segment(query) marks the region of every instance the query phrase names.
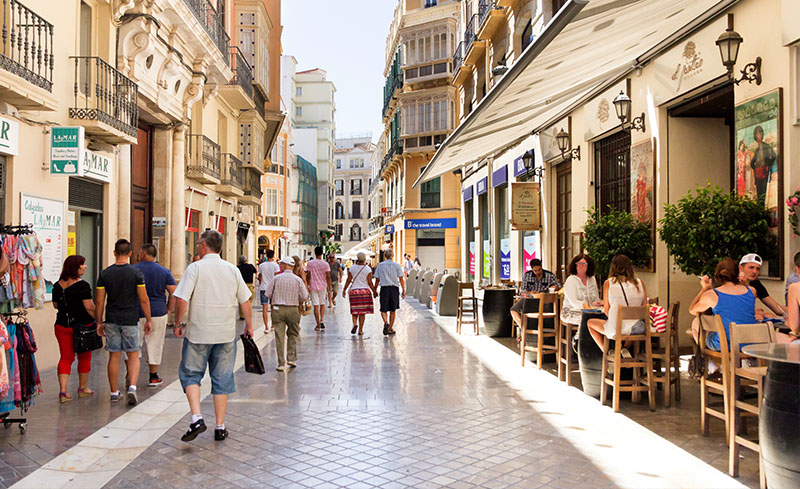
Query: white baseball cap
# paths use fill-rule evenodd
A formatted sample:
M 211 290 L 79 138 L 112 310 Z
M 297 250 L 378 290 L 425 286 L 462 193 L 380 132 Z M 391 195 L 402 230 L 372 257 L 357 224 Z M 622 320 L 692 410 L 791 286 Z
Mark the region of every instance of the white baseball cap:
M 289 256 L 285 256 L 278 262 L 281 263 L 293 266 L 295 263 L 293 258 Z
M 761 266 L 763 262 L 762 258 L 757 254 L 751 253 L 743 256 L 740 261 L 739 265 L 744 265 L 749 263 L 753 263 Z

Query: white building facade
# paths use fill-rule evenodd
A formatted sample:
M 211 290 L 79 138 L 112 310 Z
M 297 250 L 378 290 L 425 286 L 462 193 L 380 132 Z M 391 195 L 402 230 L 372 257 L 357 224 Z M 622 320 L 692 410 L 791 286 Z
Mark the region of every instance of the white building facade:
M 341 243 L 343 254 L 368 237 L 369 221 L 373 211 L 368 191 L 372 182 L 372 164 L 376 147 L 371 142 L 371 137 L 336 139 L 336 149 L 334 153 L 334 162 L 333 179 L 335 192 L 334 203 L 334 240 Z

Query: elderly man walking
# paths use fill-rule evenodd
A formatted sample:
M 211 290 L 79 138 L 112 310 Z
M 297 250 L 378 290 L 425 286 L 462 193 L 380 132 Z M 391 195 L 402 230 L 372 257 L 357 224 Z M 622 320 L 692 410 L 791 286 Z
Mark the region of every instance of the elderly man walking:
M 405 298 L 405 283 L 404 278 L 405 274 L 402 266 L 392 260 L 393 256 L 393 250 L 389 249 L 384 251 L 384 256 L 385 260 L 378 265 L 373 275 L 376 281 L 376 287 L 380 285 L 380 309 L 382 318 L 384 322 L 383 335 L 391 335 L 395 334 L 394 326 L 396 311 L 400 306 L 401 288 L 402 290 L 402 297 Z
M 296 367 L 297 357 L 296 344 L 300 329 L 300 320 L 301 316 L 299 306 L 308 298 L 308 292 L 302 279 L 293 273 L 294 261 L 291 257 L 286 256 L 280 260 L 281 273 L 277 275 L 268 285 L 264 293 L 269 298 L 272 305 L 272 317 L 278 363 L 277 371 L 285 371 L 287 365 L 292 368 Z
M 234 265 L 221 259 L 222 235 L 215 230 L 207 230 L 201 234 L 196 248 L 202 258 L 188 266 L 174 293 L 176 299 L 175 332 L 176 337 L 184 337 L 179 372 L 179 378 L 190 406 L 192 417 L 188 431 L 180 438 L 185 442 L 191 441 L 207 429 L 200 408 L 200 383 L 207 367 L 210 374 L 216 421 L 215 440 L 223 440 L 229 435 L 224 423 L 228 396 L 235 391 L 234 374 L 236 334 L 237 306 L 241 306 L 245 321 L 245 335 L 253 336 L 252 311 L 250 301 L 251 294 L 240 273 Z M 182 321 L 188 310 L 188 322 Z

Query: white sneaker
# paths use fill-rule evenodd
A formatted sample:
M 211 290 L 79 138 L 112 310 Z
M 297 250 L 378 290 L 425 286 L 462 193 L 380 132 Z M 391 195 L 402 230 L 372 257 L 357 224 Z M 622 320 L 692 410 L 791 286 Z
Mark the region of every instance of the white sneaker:
M 295 363 L 297 362 L 289 361 L 287 363 L 289 367 L 294 368 L 296 368 L 297 364 Z
M 281 372 L 285 371 L 287 367 L 284 365 L 279 365 L 276 369 L 277 371 L 281 371 Z

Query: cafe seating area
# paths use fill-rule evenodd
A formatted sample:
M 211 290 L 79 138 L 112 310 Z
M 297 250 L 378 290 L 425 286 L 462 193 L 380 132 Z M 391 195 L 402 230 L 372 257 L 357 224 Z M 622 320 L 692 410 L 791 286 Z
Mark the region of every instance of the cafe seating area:
M 536 302 L 522 313 L 522 329 L 515 326 L 508 312 L 498 316 L 496 297 L 515 293 L 512 287 L 475 290 L 459 281 L 458 335 L 483 334 L 517 352 L 523 368 L 543 369 L 567 384 L 584 391 L 617 412 L 630 418 L 750 487 L 769 487 L 761 455 L 763 444 L 759 444 L 759 419 L 767 372 L 766 362 L 739 350 L 761 344 L 775 345 L 775 329 L 771 323 L 748 325 L 732 324 L 729 338 L 718 316 L 701 316 L 700 349 L 703 360 L 699 379 L 692 379 L 687 372 L 689 356 L 679 349 L 678 336 L 689 326 L 679 324 L 680 303 L 667 304 L 666 325 L 660 332 L 647 326 L 642 334 L 623 335 L 620 328 L 623 320 L 641 319 L 647 325 L 652 325 L 649 306 L 620 307 L 616 337 L 624 342 L 626 348 L 615 348 L 615 340 L 605 339 L 604 353 L 589 337 L 585 325 L 563 324 L 559 317 L 561 301 L 558 293 L 535 294 L 528 299 Z M 722 347 L 719 352 L 706 348 L 706 336 L 713 332 L 719 335 Z M 587 365 L 586 351 L 590 345 L 596 348 L 595 365 Z M 462 324 L 472 325 L 466 317 L 479 319 L 479 329 L 461 328 Z M 481 314 L 468 313 L 477 304 Z M 658 298 L 649 298 L 648 304 L 658 304 Z M 503 308 L 513 302 L 503 298 Z M 503 324 L 488 324 L 490 320 Z

